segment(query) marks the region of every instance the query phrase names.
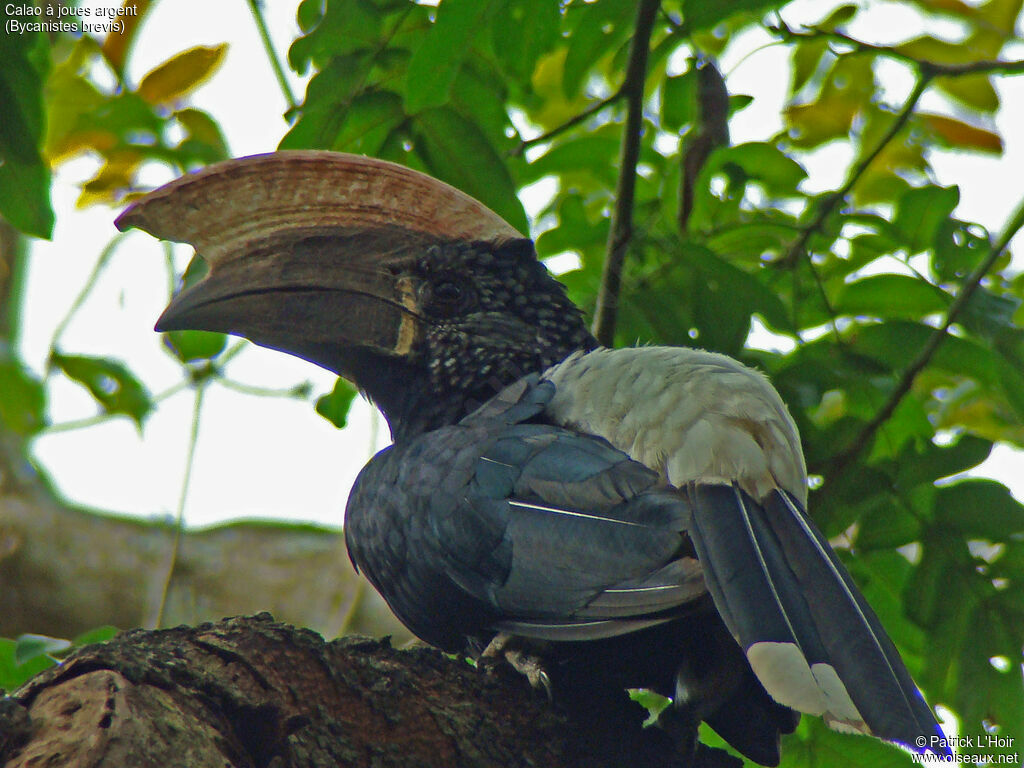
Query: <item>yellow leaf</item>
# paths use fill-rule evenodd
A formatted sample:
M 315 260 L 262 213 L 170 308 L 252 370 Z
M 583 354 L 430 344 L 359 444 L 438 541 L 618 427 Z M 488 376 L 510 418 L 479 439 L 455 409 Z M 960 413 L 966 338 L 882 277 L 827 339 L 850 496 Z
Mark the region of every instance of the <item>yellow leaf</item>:
M 973 17 L 977 15 L 976 9 L 960 0 L 922 0 L 922 4 L 931 10 L 937 12 L 943 12 L 966 17 Z
M 143 77 L 138 89 L 138 94 L 149 103 L 154 105 L 165 104 L 183 96 L 207 80 L 219 65 L 228 47 L 226 43 L 215 47 L 198 46 L 180 53 L 153 69 Z
M 44 145 L 44 153 L 48 161 L 54 166 L 82 150 L 91 148 L 95 142 L 105 148 L 116 142 L 116 137 L 100 131 L 92 126 L 85 126 L 83 118 L 101 105 L 105 97 L 84 75 L 95 63 L 99 57 L 98 45 L 94 39 L 85 35 L 76 42 L 65 60 L 57 64 L 52 71 L 46 86 L 46 96 L 48 108 L 47 133 Z
M 929 36 L 921 36 L 897 45 L 894 49 L 904 55 L 917 60 L 941 64 L 963 64 L 977 60 L 977 51 L 973 48 L 966 46 L 962 43 L 956 43 Z
M 958 77 L 937 77 L 934 84 L 937 88 L 963 104 L 976 110 L 986 113 L 994 113 L 998 108 L 1000 103 L 999 96 L 991 82 L 989 74 L 979 73 Z
M 133 11 L 116 17 L 124 23 L 120 31 L 116 30 L 109 32 L 102 45 L 102 52 L 104 57 L 115 71 L 119 73 L 123 72 L 127 53 L 134 39 L 135 34 L 150 5 L 150 0 L 123 0 L 121 8 L 126 9 L 133 8 Z
M 568 52 L 567 47 L 561 47 L 539 58 L 531 78 L 532 87 L 539 97 L 540 109 L 531 112 L 529 116 L 532 122 L 546 130 L 561 124 L 585 109 L 590 104 L 582 95 L 567 101 L 564 95 L 562 84 L 565 63 Z
M 132 186 L 135 170 L 142 161 L 142 155 L 132 150 L 121 150 L 110 153 L 105 159 L 105 164 L 92 179 L 85 184 L 76 203 L 77 207 L 82 208 L 101 203 L 116 204 L 120 203 L 124 195 Z
M 789 127 L 789 135 L 794 147 L 811 148 L 833 139 L 846 137 L 861 106 L 860 100 L 849 98 L 845 95 L 833 91 L 810 103 L 786 106 L 785 113 Z
M 1003 143 L 1001 138 L 997 133 L 973 126 L 955 119 L 941 115 L 922 113 L 918 116 L 937 136 L 954 148 L 996 153 L 1001 153 L 1003 149 Z

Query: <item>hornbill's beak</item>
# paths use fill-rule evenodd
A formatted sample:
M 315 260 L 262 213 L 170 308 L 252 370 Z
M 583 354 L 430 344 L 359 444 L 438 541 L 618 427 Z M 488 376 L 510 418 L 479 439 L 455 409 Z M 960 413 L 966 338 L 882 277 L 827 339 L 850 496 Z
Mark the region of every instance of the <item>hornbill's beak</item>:
M 407 355 L 420 331 L 414 290 L 404 267 L 433 242 L 457 240 L 501 241 L 522 236 L 509 224 L 471 197 L 435 179 L 399 165 L 361 156 L 315 151 L 284 151 L 226 161 L 183 177 L 152 192 L 125 210 L 115 223 L 120 230 L 137 227 L 161 239 L 190 243 L 209 264 L 209 275 L 175 297 L 156 323 L 156 330 L 199 329 L 238 334 L 260 344 L 305 358 L 343 374 L 347 349 L 358 347 L 392 355 Z

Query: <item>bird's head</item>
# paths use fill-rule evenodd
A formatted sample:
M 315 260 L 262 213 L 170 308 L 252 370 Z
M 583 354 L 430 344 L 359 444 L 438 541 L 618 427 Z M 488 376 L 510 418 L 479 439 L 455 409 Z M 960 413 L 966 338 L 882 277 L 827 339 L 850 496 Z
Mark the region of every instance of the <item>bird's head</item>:
M 157 322 L 157 330 L 198 329 L 231 333 L 311 361 L 354 381 L 383 409 L 397 438 L 453 421 L 515 379 L 551 365 L 576 350 L 596 345 L 564 290 L 537 259 L 532 242 L 479 202 L 428 176 L 385 161 L 327 152 L 281 152 L 219 163 L 152 192 L 125 211 L 116 222 L 119 228 L 137 227 L 163 239 L 191 243 L 210 266 L 207 276 L 175 297 Z

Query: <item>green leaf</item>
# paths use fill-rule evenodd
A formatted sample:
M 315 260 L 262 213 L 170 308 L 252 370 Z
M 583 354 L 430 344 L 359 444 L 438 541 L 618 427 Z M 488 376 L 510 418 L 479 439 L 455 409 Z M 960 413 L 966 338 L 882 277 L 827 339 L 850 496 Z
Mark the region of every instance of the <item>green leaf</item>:
M 763 14 L 769 10 L 785 5 L 785 0 L 732 0 L 728 3 L 722 2 L 707 2 L 707 0 L 684 0 L 683 6 L 684 12 L 684 27 L 690 33 L 703 30 L 709 30 L 722 22 L 735 16 Z
M 1003 395 L 1019 417 L 1024 417 L 1024 374 L 992 349 L 968 338 L 947 334 L 930 362 L 931 367 L 955 376 L 972 378 L 997 393 Z M 888 322 L 857 328 L 850 338 L 850 350 L 885 363 L 892 371 L 902 371 L 907 363 L 907 350 L 921 349 L 935 330 L 929 326 L 895 320 Z
M 620 141 L 614 137 L 601 134 L 588 134 L 555 143 L 550 150 L 530 163 L 524 169 L 520 179 L 525 183 L 531 183 L 549 175 L 563 177 L 578 178 L 582 173 L 591 183 L 595 182 L 607 188 L 614 188 L 616 175 L 615 162 L 619 151 Z
M 686 125 L 695 119 L 697 102 L 697 73 L 695 68 L 691 67 L 688 71 L 681 75 L 666 78 L 661 87 L 661 105 L 662 127 L 667 130 L 678 132 Z
M 720 292 L 716 301 L 720 302 L 725 296 L 730 303 L 743 308 L 743 313 L 747 315 L 744 331 L 744 340 L 749 327 L 749 314 L 758 314 L 763 317 L 766 323 L 774 329 L 783 332 L 792 332 L 793 329 L 787 309 L 775 293 L 768 288 L 756 275 L 746 271 L 726 261 L 706 248 L 687 248 L 687 255 L 701 274 L 705 288 L 713 288 L 715 292 Z
M 414 115 L 428 108 L 440 107 L 448 103 L 451 90 L 464 60 L 472 51 L 474 39 L 483 35 L 499 0 L 447 0 L 437 8 L 437 19 L 410 61 L 404 90 L 405 107 L 407 114 Z
M 965 538 L 983 538 L 993 542 L 1003 542 L 1024 536 L 1024 505 L 1017 501 L 1003 484 L 993 480 L 983 479 L 970 479 L 940 488 L 935 496 L 935 520 L 944 530 L 957 531 Z
M 43 86 L 50 67 L 50 54 L 45 35 L 38 32 L 10 34 L 5 30 L 0 33 L 0 102 L 3 106 L 3 117 L 0 121 L 0 214 L 23 233 L 47 239 L 53 235 L 54 215 L 50 199 L 50 171 L 40 152 L 45 136 Z
M 858 552 L 869 552 L 875 550 L 890 550 L 917 540 L 920 536 L 922 528 L 920 521 L 905 510 L 895 509 L 889 504 L 881 504 L 870 510 L 859 519 L 855 543 Z
M 804 716 L 794 734 L 783 736 L 781 768 L 800 768 L 834 766 L 845 768 L 908 768 L 913 764 L 906 753 L 889 744 L 859 735 L 839 733 L 827 727 L 820 718 Z
M 945 282 L 962 279 L 971 272 L 988 252 L 989 244 L 988 236 L 982 228 L 954 219 L 949 219 L 940 227 L 935 244 L 935 251 L 932 261 L 932 266 L 940 280 Z
M 328 146 L 333 150 L 365 154 L 372 156 L 378 153 L 388 137 L 406 118 L 401 106 L 401 99 L 397 94 L 380 91 L 360 95 L 345 112 L 334 137 Z
M 477 126 L 450 108 L 441 107 L 425 110 L 416 116 L 415 124 L 421 139 L 416 148 L 431 174 L 475 197 L 501 216 L 519 232 L 528 233 L 529 227 L 525 212 L 516 194 L 516 187 L 505 163 Z
M 931 484 L 935 481 L 966 471 L 981 464 L 989 455 L 992 449 L 992 442 L 967 434 L 963 434 L 951 445 L 940 446 L 931 441 L 909 447 L 896 460 L 896 484 L 902 488 L 911 489 L 920 484 Z
M 841 6 L 830 12 L 828 16 L 813 26 L 818 29 L 833 31 L 852 20 L 860 9 L 857 5 L 847 4 Z
M 490 25 L 491 45 L 502 66 L 514 79 L 525 83 L 529 81 L 541 57 L 554 50 L 561 40 L 560 33 L 561 16 L 557 3 L 542 2 L 538 3 L 533 0 L 507 0 L 498 4 L 495 17 Z
M 325 149 L 332 146 L 345 118 L 346 111 L 359 85 L 363 64 L 362 58 L 356 55 L 336 57 L 309 81 L 299 118 L 291 129 L 280 142 L 279 149 L 295 149 L 306 148 Z
M 349 409 L 357 391 L 348 381 L 339 377 L 336 381 L 334 387 L 331 392 L 318 398 L 315 408 L 318 413 L 340 429 L 346 426 Z
M 571 42 L 565 59 L 562 80 L 563 92 L 566 98 L 571 99 L 580 93 L 592 68 L 603 58 L 615 52 L 632 35 L 636 4 L 633 0 L 602 0 L 602 2 L 586 4 L 572 3 L 566 10 L 566 23 L 569 29 L 568 38 Z
M 105 413 L 127 415 L 140 426 L 153 407 L 152 399 L 143 384 L 121 363 L 105 358 L 63 355 L 55 352 L 51 359 L 52 364 L 73 380 L 83 385 L 100 405 Z
M 937 88 L 961 103 L 967 106 L 987 114 L 995 113 L 1001 102 L 988 74 L 976 74 L 957 77 L 937 77 L 934 82 Z
M 490 67 L 488 62 L 478 59 L 471 59 L 465 61 L 455 81 L 450 96 L 450 104 L 456 111 L 472 120 L 488 138 L 493 146 L 500 148 L 511 144 L 508 132 L 512 125 L 506 106 L 509 96 L 506 84 L 498 71 Z
M 947 293 L 923 279 L 899 274 L 881 274 L 867 277 L 845 285 L 834 301 L 835 311 L 839 314 L 859 316 L 896 317 L 915 319 L 929 314 L 946 311 L 952 298 Z
M 37 674 L 54 665 L 54 660 L 46 655 L 36 656 L 27 663 L 23 665 L 16 663 L 17 641 L 6 638 L 0 638 L 0 689 L 11 691 L 18 688 Z
M 796 235 L 797 229 L 792 225 L 756 222 L 758 223 L 741 223 L 714 233 L 706 241 L 708 246 L 718 254 L 731 260 L 741 259 L 753 263 L 759 262 L 767 254 L 780 255 Z
M 644 727 L 650 727 L 656 723 L 661 712 L 672 704 L 672 700 L 653 691 L 646 689 L 630 689 L 628 692 L 631 700 L 639 704 L 649 711 L 649 715 L 647 719 L 643 724 Z
M 766 142 L 750 142 L 716 150 L 708 162 L 709 172 L 713 173 L 714 169 L 735 166 L 742 170 L 745 177 L 760 182 L 769 194 L 784 196 L 794 196 L 797 192 L 797 186 L 807 177 L 807 173 L 801 165 L 776 146 Z
M 0 165 L 0 214 L 5 218 L 17 229 L 26 234 L 45 239 L 51 239 L 55 222 L 55 218 L 50 199 L 50 187 L 51 177 L 49 169 L 43 161 L 26 163 L 11 159 Z
M 119 629 L 110 625 L 104 625 L 87 631 L 75 637 L 72 642 L 74 647 L 82 647 L 90 644 L 107 642 L 119 633 Z
M 173 113 L 175 117 L 188 134 L 182 145 L 192 151 L 198 159 L 207 164 L 228 158 L 227 144 L 219 125 L 207 112 L 193 108 L 186 108 Z
M 185 330 L 183 331 L 171 331 L 163 334 L 163 341 L 167 348 L 179 359 L 183 362 L 189 362 L 210 359 L 220 354 L 227 346 L 227 334 L 205 331 Z
M 46 422 L 45 408 L 46 404 L 45 391 L 41 382 L 32 375 L 19 361 L 6 357 L 0 351 L 0 426 L 22 436 L 29 436 L 41 430 Z
M 936 246 L 938 235 L 956 207 L 959 201 L 959 189 L 955 186 L 945 187 L 928 186 L 910 189 L 898 201 L 893 225 L 912 253 L 928 250 Z
M 322 70 L 332 58 L 377 49 L 384 35 L 384 27 L 394 9 L 363 0 L 332 0 L 328 3 L 318 0 L 305 0 L 297 11 L 300 25 L 306 34 L 295 41 L 289 49 L 288 57 L 291 67 L 300 74 L 305 74 L 312 63 Z M 424 21 L 430 9 L 405 3 L 406 12 Z
M 944 598 L 954 595 L 958 598 L 962 596 L 962 591 L 956 588 L 955 570 L 951 552 L 955 545 L 951 541 L 951 537 L 942 537 L 946 540 L 924 540 L 921 558 L 907 582 L 904 599 L 908 615 L 917 624 L 925 628 L 933 627 L 942 617 Z M 938 535 L 932 532 L 933 537 Z
M 856 118 L 864 112 L 875 92 L 873 57 L 855 54 L 847 54 L 837 58 L 825 76 L 820 92 L 812 99 L 804 103 L 789 105 L 785 110 L 788 126 L 789 141 L 795 147 L 805 149 L 813 148 L 833 139 L 847 138 Z
M 71 640 L 32 634 L 24 634 L 17 637 L 14 653 L 14 663 L 19 666 L 24 666 L 42 656 L 51 656 L 66 650 L 72 646 Z
M 953 42 L 926 35 L 917 37 L 895 46 L 896 51 L 917 60 L 941 64 L 965 64 L 976 60 L 978 52 L 960 41 Z
M 0 97 L 4 106 L 4 119 L 0 125 L 0 156 L 6 160 L 18 160 L 26 164 L 37 160 L 39 147 L 44 130 L 44 113 L 42 95 L 42 87 L 45 70 L 40 72 L 32 60 L 33 49 L 46 44 L 41 33 L 9 34 L 0 37 Z

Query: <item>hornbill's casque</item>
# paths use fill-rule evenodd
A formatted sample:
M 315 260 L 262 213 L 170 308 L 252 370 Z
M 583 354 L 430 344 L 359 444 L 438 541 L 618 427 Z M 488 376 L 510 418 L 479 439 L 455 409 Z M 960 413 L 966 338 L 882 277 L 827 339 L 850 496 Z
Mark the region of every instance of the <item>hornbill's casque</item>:
M 389 162 L 328 152 L 284 152 L 224 162 L 175 181 L 135 203 L 118 220 L 119 228 L 139 227 L 161 238 L 191 243 L 211 266 L 205 279 L 176 296 L 158 322 L 158 330 L 201 329 L 233 333 L 319 364 L 355 382 L 385 414 L 395 442 L 372 459 L 353 486 L 344 528 L 351 558 L 415 635 L 447 651 L 477 653 L 497 636 L 540 657 L 556 691 L 581 688 L 589 699 L 628 687 L 650 687 L 676 700 L 662 721 L 692 750 L 696 725 L 703 719 L 740 752 L 767 766 L 779 761 L 779 734 L 795 728 L 800 712 L 821 716 L 835 729 L 869 734 L 916 751 L 946 752 L 941 731 L 880 623 L 806 512 L 807 480 L 797 430 L 779 395 L 762 375 L 725 356 L 689 348 L 647 347 L 615 350 L 599 347 L 560 284 L 539 264 L 532 243 L 482 204 L 434 179 Z

